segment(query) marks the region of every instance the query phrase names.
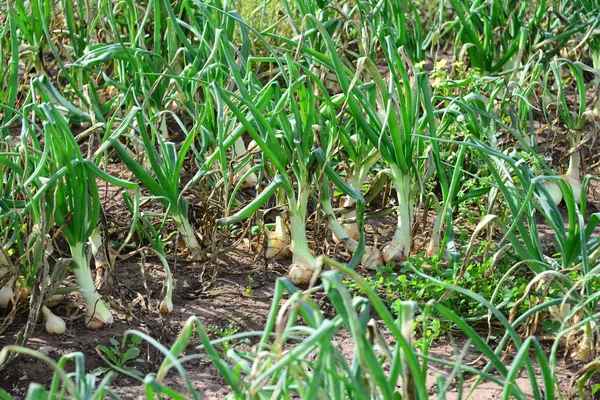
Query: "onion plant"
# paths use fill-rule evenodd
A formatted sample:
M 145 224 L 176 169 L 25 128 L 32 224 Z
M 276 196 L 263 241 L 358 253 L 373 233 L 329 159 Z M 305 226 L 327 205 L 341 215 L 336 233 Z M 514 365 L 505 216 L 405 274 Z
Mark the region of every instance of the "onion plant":
M 98 154 L 104 151 L 106 147 L 112 146 L 123 161 L 145 188 L 149 190 L 166 209 L 167 214 L 172 217 L 180 236 L 183 240 L 190 255 L 194 259 L 201 259 L 202 251 L 195 232 L 189 221 L 188 200 L 183 197 L 183 192 L 180 187 L 180 180 L 183 164 L 202 121 L 197 121 L 197 125 L 188 135 L 178 150 L 175 143 L 164 140 L 155 127 L 149 123 L 147 116 L 139 107 L 133 107 L 120 127 L 112 133 L 97 152 Z M 131 151 L 119 140 L 124 137 L 140 144 L 144 150 L 152 168 L 152 174 L 136 161 Z M 139 136 L 128 135 L 124 132 L 131 127 Z M 154 143 L 159 145 L 158 151 Z
M 316 100 L 311 80 L 305 76 L 300 76 L 300 72 L 295 68 L 292 61 L 288 60 L 291 75 L 295 78 L 291 86 L 277 98 L 273 98 L 272 111 L 265 117 L 252 103 L 252 99 L 234 93 L 228 92 L 221 88 L 216 88 L 220 97 L 228 106 L 232 113 L 245 128 L 261 149 L 281 178 L 281 186 L 286 195 L 290 223 L 291 241 L 291 250 L 293 254 L 293 264 L 290 268 L 289 276 L 293 281 L 307 283 L 320 266 L 316 258 L 310 251 L 306 234 L 306 222 L 308 215 L 308 202 L 311 191 L 312 179 L 310 168 L 311 164 L 311 154 L 314 143 L 314 125 L 320 122 L 313 105 Z M 247 110 L 245 114 L 241 107 Z
M 309 282 L 322 265 L 309 249 L 306 231 L 306 225 L 308 214 L 308 203 L 315 179 L 314 172 L 319 164 L 326 168 L 327 173 L 337 178 L 337 174 L 333 173 L 321 151 L 314 153 L 315 142 L 320 141 L 317 134 L 328 135 L 335 120 L 334 109 L 326 89 L 315 74 L 286 57 L 285 64 L 290 84 L 289 88 L 281 93 L 276 89 L 267 113 L 263 114 L 253 103 L 252 98 L 244 95 L 244 90 L 240 94 L 229 92 L 220 88 L 215 88 L 220 97 L 254 140 L 278 175 L 256 200 L 235 215 L 220 221 L 220 225 L 226 225 L 247 217 L 268 199 L 279 186 L 285 195 L 290 223 L 291 247 L 293 259 L 289 272 L 290 279 L 294 282 L 304 284 Z M 354 190 L 339 179 L 336 184 L 353 197 L 362 199 Z M 318 114 L 314 107 L 314 103 L 322 103 L 328 105 L 326 114 Z M 357 247 L 355 257 L 362 258 L 362 249 Z M 358 220 L 361 227 L 363 216 L 359 215 Z M 359 243 L 365 244 L 362 234 Z M 270 85 L 278 86 L 273 80 Z
M 164 287 L 164 296 L 160 303 L 158 308 L 160 313 L 165 314 L 171 313 L 173 309 L 173 301 L 172 299 L 174 286 L 173 277 L 169 263 L 166 257 L 165 249 L 159 232 L 166 222 L 166 218 L 163 218 L 162 223 L 159 229 L 156 229 L 147 216 L 141 213 L 137 221 L 136 229 L 139 235 L 143 236 L 146 240 L 150 242 L 150 245 L 159 259 L 166 273 L 166 277 Z M 127 193 L 125 195 L 125 203 L 131 213 L 135 213 L 135 204 Z
M 99 222 L 100 200 L 95 175 L 85 166 L 79 147 L 65 121 L 54 108 L 41 106 L 46 109 L 45 135 L 56 173 L 64 169 L 63 175 L 54 187 L 46 196 L 52 197 L 50 204 L 54 205 L 55 210 L 54 217 L 56 224 L 63 227 L 63 232 L 71 251 L 72 263 L 72 268 L 77 280 L 80 292 L 85 302 L 86 314 L 85 326 L 92 329 L 100 329 L 113 323 L 113 317 L 109 309 L 102 300 L 94 284 L 90 269 L 90 261 L 87 255 L 86 244 Z
M 582 137 L 582 130 L 584 126 L 587 104 L 586 97 L 586 93 L 582 69 L 572 62 L 564 59 L 558 59 L 550 63 L 550 70 L 553 74 L 557 84 L 558 92 L 556 96 L 559 104 L 558 111 L 561 118 L 568 130 L 569 155 L 569 165 L 567 170 L 562 177 L 572 188 L 576 203 L 580 201 L 581 193 L 581 180 L 580 176 L 581 166 L 581 156 L 579 148 Z M 567 101 L 567 96 L 564 89 L 565 83 L 565 69 L 570 73 L 576 86 L 576 92 L 578 95 L 578 107 L 571 111 Z M 559 204 L 561 200 L 561 192 L 555 183 L 550 182 L 546 187 L 556 204 Z
M 38 112 L 43 116 L 37 105 L 27 105 L 17 114 L 20 125 L 20 135 L 1 143 L 0 164 L 3 185 L 0 203 L 0 214 L 2 235 L 0 241 L 0 292 L 0 308 L 11 308 L 0 327 L 0 332 L 4 330 L 18 313 L 26 306 L 29 310 L 29 316 L 25 325 L 17 337 L 16 343 L 25 344 L 33 330 L 40 314 L 45 315 L 47 331 L 53 334 L 62 334 L 65 329 L 65 322 L 50 311 L 65 290 L 59 287 L 64 278 L 69 262 L 61 258 L 50 264 L 49 259 L 54 251 L 50 239 L 50 232 L 55 229 L 53 201 L 48 201 L 43 193 L 54 185 L 48 177 L 52 175 L 52 167 L 49 161 L 50 146 L 44 146 L 43 130 L 33 122 Z
M 99 223 L 100 211 L 100 200 L 96 178 L 106 179 L 111 183 L 124 188 L 137 190 L 137 185 L 114 178 L 102 171 L 92 162 L 83 158 L 79 145 L 73 136 L 65 118 L 57 108 L 47 102 L 36 108 L 36 115 L 43 120 L 44 146 L 43 161 L 51 162 L 45 173 L 49 174 L 43 186 L 38 189 L 31 200 L 38 201 L 43 196 L 47 215 L 52 215 L 53 222 L 60 227 L 71 250 L 72 268 L 77 280 L 86 308 L 86 327 L 93 329 L 100 329 L 113 323 L 112 313 L 102 300 L 94 284 L 90 269 L 90 262 L 87 251 L 87 243 Z M 37 80 L 33 85 L 42 100 L 48 99 L 49 95 Z M 139 204 L 139 193 L 136 192 L 136 211 Z M 25 206 L 24 212 L 28 212 L 32 205 Z M 39 174 L 36 169 L 34 177 Z
M 365 48 L 363 55 L 376 54 L 376 48 L 369 48 L 372 46 L 365 46 L 365 42 L 371 40 L 373 47 L 377 46 L 377 39 L 384 40 L 388 36 L 393 37 L 395 41 L 394 47 L 398 48 L 402 47 L 405 48 L 412 61 L 416 63 L 425 59 L 424 36 L 424 31 L 418 7 L 413 1 L 402 0 L 395 2 L 385 2 L 371 3 L 364 1 L 357 1 L 356 8 L 359 14 L 364 27 L 368 26 L 369 35 L 360 39 Z
M 325 156 L 324 164 L 334 165 L 341 154 L 346 177 L 345 184 L 351 189 L 351 193 L 342 197 L 341 211 L 337 214 L 333 207 L 328 178 L 324 175 L 320 193 L 321 207 L 326 216 L 334 241 L 341 243 L 352 253 L 356 253 L 361 239 L 364 234 L 359 227 L 358 220 L 362 217 L 357 214 L 357 195 L 361 193 L 373 166 L 379 158 L 378 152 L 370 142 L 362 138 L 354 120 L 350 118 L 345 118 L 336 125 L 330 123 L 319 125 L 317 131 L 319 135 L 318 141 Z M 360 264 L 369 269 L 375 269 L 382 264 L 380 250 L 375 247 L 366 246 Z M 337 95 L 328 102 L 324 102 L 321 107 L 321 113 L 325 115 L 332 112 L 332 106 L 340 119 L 344 112 L 345 96 Z M 314 154 L 321 154 L 320 151 Z
M 499 245 L 505 241 L 509 242 L 524 265 L 528 266 L 536 276 L 533 282 L 538 282 L 545 276 L 558 276 L 549 281 L 553 291 L 567 300 L 576 293 L 576 286 L 566 274 L 567 271 L 580 271 L 584 277 L 589 274 L 591 266 L 596 262 L 596 254 L 600 243 L 592 234 L 598 222 L 598 217 L 594 214 L 586 226 L 582 213 L 577 206 L 577 200 L 571 186 L 560 177 L 540 176 L 534 177 L 524 164 L 517 159 L 515 154 L 505 155 L 480 143 L 476 143 L 478 153 L 488 165 L 494 182 L 511 212 L 512 217 L 506 221 L 501 221 L 497 216 L 489 214 L 480 224 L 498 223 L 504 237 Z M 544 252 L 539 233 L 539 224 L 534 215 L 534 209 L 542 216 L 544 221 L 551 227 L 559 258 L 554 258 Z M 567 206 L 568 216 L 566 227 L 562 216 L 550 194 L 543 185 L 544 180 L 553 180 L 561 190 L 561 197 Z M 589 342 L 595 328 L 589 323 L 585 326 L 577 325 L 584 333 L 581 345 L 585 348 L 589 348 Z M 565 308 L 559 318 L 563 323 L 574 316 Z M 586 361 L 589 357 L 589 350 L 581 349 L 578 353 Z M 578 291 L 580 296 L 584 294 L 590 295 L 590 287 Z M 586 303 L 586 297 L 576 299 L 578 303 Z M 581 201 L 585 211 L 585 197 L 581 196 Z M 538 200 L 533 202 L 533 195 L 537 191 Z M 581 282 L 588 282 L 588 277 Z M 594 313 L 588 308 L 587 313 Z
M 347 102 L 348 112 L 354 119 L 366 138 L 379 150 L 381 158 L 389 165 L 389 175 L 397 196 L 397 209 L 398 221 L 394 237 L 383 249 L 383 261 L 388 262 L 402 262 L 410 255 L 412 240 L 413 200 L 415 193 L 413 189 L 414 177 L 417 173 L 415 157 L 422 147 L 417 137 L 422 113 L 421 104 L 422 99 L 429 96 L 429 90 L 423 91 L 423 75 L 416 75 L 409 60 L 396 50 L 393 41 L 389 36 L 382 45 L 386 59 L 386 64 L 389 69 L 389 81 L 385 80 L 370 59 L 362 58 L 358 63 L 364 63 L 370 81 L 349 75 L 337 54 L 334 45 L 323 28 L 319 28 L 328 46 L 328 55 L 321 59 L 335 72 Z M 375 85 L 377 96 L 370 96 L 360 85 L 371 82 Z
M 457 33 L 454 47 L 456 55 L 468 53 L 470 65 L 485 72 L 497 72 L 507 69 L 520 68 L 524 46 L 532 47 L 530 35 L 535 38 L 537 31 L 542 25 L 542 21 L 549 6 L 547 1 L 537 2 L 534 15 L 530 18 L 526 18 L 531 9 L 529 2 L 511 1 L 507 3 L 502 1 L 493 1 L 489 2 L 481 1 L 470 2 L 462 0 L 451 0 L 450 3 L 456 15 L 456 21 L 452 23 Z
M 584 223 L 585 207 L 585 188 L 588 177 L 582 186 L 577 176 L 577 184 L 573 185 L 566 176 L 534 176 L 516 150 L 502 152 L 474 137 L 470 137 L 460 146 L 468 146 L 472 151 L 471 155 L 483 159 L 490 175 L 487 181 L 497 189 L 490 192 L 490 202 L 495 203 L 502 199 L 502 203 L 510 211 L 503 218 L 496 214 L 502 213 L 502 206 L 496 208 L 497 212 L 492 213 L 493 207 L 489 207 L 490 213 L 483 218 L 475 230 L 474 237 L 484 228 L 493 224 L 498 227 L 503 236 L 499 244 L 502 253 L 503 243 L 508 242 L 521 261 L 503 277 L 499 288 L 506 277 L 517 271 L 518 266 L 527 265 L 535 275 L 522 300 L 536 287 L 543 287 L 544 292 L 563 297 L 565 304 L 576 303 L 588 303 L 587 297 L 583 296 L 584 289 L 577 290 L 578 285 L 566 274 L 578 270 L 586 276 L 589 272 L 589 266 L 596 263 L 598 240 L 591 235 L 598 222 L 597 216 L 592 215 L 588 224 Z M 578 348 L 573 355 L 583 360 L 589 359 L 589 351 L 595 326 L 586 318 L 587 324 L 575 324 L 583 333 Z M 540 222 L 536 215 L 541 215 L 544 222 L 551 227 L 559 257 L 546 254 L 539 235 Z M 572 333 L 575 328 L 568 327 L 566 320 L 572 321 L 575 316 L 588 316 L 595 312 L 590 309 L 584 310 L 579 306 L 576 314 L 570 312 L 567 306 L 558 314 L 564 330 Z M 567 207 L 568 217 L 566 225 L 557 206 L 558 201 L 549 189 L 548 182 L 552 183 L 559 192 L 559 199 L 564 201 Z M 584 99 L 578 112 L 566 115 L 568 125 L 575 120 L 580 121 L 586 107 Z M 478 114 L 480 111 L 461 102 L 455 102 L 466 112 Z M 469 253 L 473 242 L 473 238 L 465 256 L 469 260 Z M 556 308 L 554 304 L 545 306 L 551 311 Z M 576 204 L 581 200 L 582 210 L 581 212 Z M 555 355 L 551 355 L 550 362 L 555 363 Z M 583 278 L 580 282 L 588 282 L 588 278 Z
M 578 38 L 581 44 L 587 44 L 588 55 L 592 62 L 592 70 L 594 74 L 593 82 L 597 90 L 600 84 L 600 37 L 599 33 L 600 23 L 597 16 L 600 11 L 600 3 L 595 0 L 577 0 L 572 2 L 566 1 L 562 1 L 556 6 L 565 17 L 570 18 L 572 27 L 581 27 L 577 31 L 579 34 Z M 591 110 L 596 117 L 600 116 L 600 98 L 592 106 Z
M 334 131 L 326 135 L 321 126 L 321 137 L 320 142 L 332 159 L 340 154 L 342 159 L 346 177 L 346 181 L 355 191 L 361 191 L 374 165 L 379 159 L 379 154 L 376 148 L 372 143 L 361 136 L 359 127 L 353 118 L 343 118 L 344 108 L 340 107 L 346 103 L 344 95 L 338 95 L 331 99 L 336 108 L 339 118 L 343 121 L 339 129 L 332 126 L 328 127 Z M 341 218 L 351 220 L 356 218 L 355 200 L 347 195 L 343 200 Z M 355 240 L 359 240 L 360 234 L 356 222 L 342 222 L 341 224 L 348 236 Z M 334 240 L 340 239 L 334 232 Z M 322 110 L 328 113 L 329 110 Z
M 324 178 L 323 184 L 323 188 L 321 192 L 321 205 L 328 221 L 329 228 L 332 232 L 337 240 L 341 243 L 352 253 L 356 253 L 359 249 L 360 234 L 358 238 L 355 238 L 349 234 L 347 226 L 340 223 L 336 216 L 330 200 L 330 195 L 329 180 Z M 375 270 L 382 264 L 381 253 L 377 248 L 366 247 L 361 258 L 361 265 L 368 269 Z

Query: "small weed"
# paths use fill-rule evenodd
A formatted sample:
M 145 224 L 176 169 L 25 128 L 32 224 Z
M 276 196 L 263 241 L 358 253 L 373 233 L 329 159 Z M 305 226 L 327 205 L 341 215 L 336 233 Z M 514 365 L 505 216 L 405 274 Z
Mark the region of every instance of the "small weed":
M 250 296 L 252 297 L 253 295 L 253 291 L 252 287 L 253 283 L 253 279 L 251 275 L 248 275 L 247 278 L 247 282 L 246 293 Z
M 100 357 L 109 367 L 98 367 L 92 372 L 97 375 L 104 374 L 112 370 L 119 372 L 119 369 L 124 370 L 133 375 L 141 377 L 142 373 L 127 364 L 131 362 L 142 362 L 143 360 L 138 359 L 141 352 L 138 347 L 142 340 L 141 337 L 133 336 L 126 339 L 120 344 L 114 337 L 110 339 L 110 346 L 100 345 L 96 346 L 96 351 Z
M 466 266 L 460 279 L 456 282 L 462 265 L 451 266 L 438 256 L 430 258 L 421 253 L 414 255 L 402 266 L 395 266 L 387 265 L 380 268 L 375 275 L 366 279 L 393 311 L 398 311 L 402 301 L 410 300 L 417 301 L 422 308 L 430 299 L 439 300 L 446 291 L 445 288 L 427 279 L 415 275 L 410 266 L 424 270 L 429 275 L 450 284 L 457 284 L 488 299 L 492 297 L 508 267 L 509 255 L 505 255 L 502 262 L 492 266 L 492 257 L 486 256 L 497 251 L 495 243 L 483 241 L 471 257 L 471 262 Z M 519 298 L 528 282 L 525 275 L 518 273 L 506 277 L 494 300 L 497 307 L 508 314 Z M 475 321 L 487 318 L 487 311 L 483 305 L 476 303 L 471 299 L 458 293 L 453 293 L 445 301 L 462 317 L 471 321 Z M 446 321 L 437 319 L 430 315 L 426 331 L 422 334 L 429 340 L 433 340 L 442 332 L 451 328 Z M 357 287 L 351 282 L 347 282 L 351 290 L 360 291 Z M 417 315 L 416 320 L 419 324 L 423 324 L 423 317 Z M 523 310 L 527 309 L 527 305 L 523 304 Z M 417 323 L 414 329 L 420 329 Z
M 209 326 L 207 330 L 210 334 L 211 333 L 219 338 L 226 338 L 231 336 L 237 333 L 239 329 L 235 324 L 235 322 L 230 322 L 228 326 L 225 327 L 221 327 L 214 325 Z M 231 349 L 232 345 L 231 341 L 227 340 L 219 343 L 220 351 L 221 355 L 223 356 Z

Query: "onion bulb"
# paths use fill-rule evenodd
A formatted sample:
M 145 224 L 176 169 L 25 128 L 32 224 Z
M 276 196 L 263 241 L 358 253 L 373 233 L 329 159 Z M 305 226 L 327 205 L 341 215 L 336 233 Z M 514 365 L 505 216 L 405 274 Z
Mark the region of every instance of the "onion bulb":
M 343 222 L 342 226 L 345 230 L 349 237 L 356 241 L 360 240 L 360 234 L 358 229 L 358 225 L 356 223 L 352 223 L 344 224 Z M 356 211 L 352 211 L 347 217 L 351 218 L 356 216 Z
M 394 239 L 384 247 L 382 254 L 383 259 L 385 263 L 401 263 L 407 260 L 408 256 L 410 252 L 410 248 Z
M 410 199 L 411 184 L 410 183 L 410 174 L 404 174 L 392 167 L 392 182 L 396 191 L 398 200 L 397 215 L 397 226 L 392 240 L 383 248 L 382 255 L 385 263 L 389 263 L 393 262 L 398 263 L 404 262 L 410 254 L 412 241 L 412 203 Z
M 0 308 L 5 309 L 7 309 L 10 303 L 11 299 L 13 295 L 13 291 L 10 285 L 8 285 L 1 288 L 0 289 Z
M 341 223 L 341 225 L 344 230 L 346 234 L 339 237 L 334 231 L 333 236 L 333 240 L 337 243 L 341 241 L 346 237 L 349 237 L 356 241 L 360 240 L 360 234 L 358 229 L 358 225 L 354 222 L 350 223 Z M 352 210 L 343 214 L 343 218 L 356 218 L 356 210 Z M 348 201 L 347 199 L 344 204 L 344 207 L 352 206 L 353 202 L 347 205 Z
M 399 212 L 398 223 L 395 233 L 391 241 L 383 248 L 382 253 L 383 261 L 386 263 L 400 263 L 406 261 L 406 260 L 410 254 L 412 240 L 411 223 L 411 219 L 405 217 L 406 214 L 403 214 Z M 401 205 L 399 208 L 406 208 Z
M 113 317 L 110 310 L 102 300 L 100 295 L 95 287 L 87 261 L 84 241 L 71 246 L 72 263 L 71 264 L 72 270 L 77 280 L 79 286 L 79 290 L 84 300 L 86 312 L 85 320 L 85 324 L 88 329 L 102 329 L 107 326 L 110 326 L 113 322 Z
M 256 187 L 258 184 L 258 179 L 257 175 L 253 172 L 251 172 L 244 180 L 241 185 L 240 184 L 241 189 L 247 189 Z M 249 169 L 248 165 L 246 165 L 240 171 L 237 176 L 237 179 L 240 179 Z
M 288 272 L 288 277 L 292 283 L 299 285 L 305 285 L 309 284 L 315 274 L 319 273 L 322 265 L 322 261 L 314 257 L 310 251 L 307 242 L 304 219 L 296 214 L 290 216 L 290 225 L 292 241 L 291 245 L 291 249 L 293 256 L 291 265 Z
M 290 267 L 288 273 L 288 277 L 293 284 L 298 285 L 302 285 L 304 286 L 309 284 L 315 274 L 320 272 L 322 263 L 311 255 L 311 259 L 307 260 L 301 256 L 297 256 L 294 253 L 293 259 L 293 263 Z
M 560 176 L 572 189 L 575 201 L 579 204 L 581 195 L 581 183 L 579 178 L 580 174 L 580 155 L 578 151 L 572 153 L 570 157 L 568 170 L 565 174 Z M 562 202 L 563 194 L 559 185 L 556 181 L 548 181 L 542 183 L 555 204 L 558 205 Z
M 437 254 L 439 254 L 441 250 L 441 248 L 438 235 L 434 237 L 432 237 L 426 250 L 425 255 L 426 257 L 430 258 Z
M 365 268 L 371 270 L 376 270 L 384 264 L 383 261 L 382 255 L 380 250 L 374 247 L 369 246 L 365 246 L 363 255 L 361 259 L 361 265 Z M 358 242 L 351 238 L 348 237 L 338 242 L 344 245 L 351 253 L 354 253 L 358 247 Z
M 432 231 L 430 240 L 425 253 L 426 257 L 430 258 L 440 253 L 441 249 L 441 233 L 442 221 L 444 216 L 443 212 L 438 211 L 434 224 L 433 230 Z M 439 203 L 437 209 L 440 210 Z M 437 202 L 437 198 L 435 201 Z
M 590 46 L 590 53 L 592 60 L 593 67 L 597 76 L 594 80 L 596 87 L 600 84 L 600 79 L 598 78 L 598 74 L 600 71 L 600 49 L 596 46 Z M 594 105 L 592 112 L 595 118 L 600 118 L 600 99 L 598 99 Z
M 0 308 L 4 309 L 8 308 L 14 293 L 13 288 L 14 278 L 11 278 L 4 286 L 0 288 Z M 4 267 L 0 267 L 0 278 L 4 276 L 5 274 L 9 272 L 8 268 Z
M 558 205 L 562 202 L 562 192 L 559 185 L 554 181 L 546 181 L 548 182 L 543 182 L 543 185 L 546 190 L 550 196 L 550 197 L 555 204 Z
M 360 236 L 356 222 L 352 222 L 350 223 L 340 223 L 347 235 L 338 236 L 334 230 L 333 236 L 333 240 L 337 243 L 341 241 L 347 237 L 349 237 L 357 241 L 359 240 Z M 350 208 L 355 204 L 355 200 L 349 196 L 346 196 L 344 200 L 343 207 L 346 208 Z M 349 219 L 356 218 L 356 211 L 354 208 L 343 213 L 342 217 Z M 354 187 L 355 183 L 355 179 L 351 179 L 350 184 Z
M 380 250 L 374 247 L 366 246 L 364 252 L 363 256 L 361 259 L 361 265 L 367 269 L 372 270 L 377 270 L 379 266 L 383 265 L 383 259 Z
M 64 320 L 52 313 L 46 306 L 42 306 L 42 312 L 46 321 L 45 328 L 47 332 L 53 335 L 59 335 L 63 334 L 66 330 L 66 324 Z
M 336 217 L 332 207 L 328 196 L 323 196 L 321 202 L 323 210 L 327 215 L 329 228 L 332 232 L 334 240 L 344 245 L 347 250 L 352 253 L 355 253 L 358 247 L 358 241 L 360 237 L 357 223 L 345 225 L 340 223 Z M 362 266 L 370 270 L 375 270 L 380 266 L 384 264 L 381 256 L 381 252 L 376 247 L 365 246 L 364 252 L 360 262 Z M 356 238 L 350 235 L 347 229 L 348 225 L 354 225 Z M 356 215 L 356 211 L 354 210 L 354 216 Z
M 247 175 L 245 174 L 251 169 L 251 162 L 248 162 L 239 170 L 235 176 L 235 180 L 237 181 L 246 175 L 244 180 L 240 186 L 242 189 L 246 189 L 256 187 L 258 183 L 258 179 L 257 175 L 253 172 Z M 242 137 L 239 137 L 234 144 L 234 156 L 240 157 L 250 152 L 246 148 Z
M 594 345 L 593 340 L 594 335 L 592 330 L 591 323 L 587 323 L 583 329 L 584 334 L 582 339 L 577 348 L 572 354 L 573 359 L 579 361 L 588 362 L 592 356 L 592 350 Z
M 15 298 L 13 298 L 13 302 L 18 303 L 20 303 L 26 300 L 29 296 L 29 291 L 27 287 L 23 286 L 18 282 L 16 283 L 15 294 Z
M 580 203 L 581 192 L 580 171 L 580 155 L 578 151 L 572 153 L 570 157 L 569 167 L 566 173 L 561 177 L 571 186 L 576 203 Z
M 276 217 L 276 218 L 274 231 L 266 231 L 267 239 L 267 247 L 265 251 L 265 257 L 268 261 L 289 259 L 291 255 L 291 252 L 289 248 L 290 241 L 286 230 L 285 223 L 281 215 Z
M 161 314 L 168 314 L 172 312 L 173 308 L 173 304 L 171 298 L 165 297 L 161 302 L 159 306 L 159 310 Z
M 295 264 L 291 265 L 288 272 L 288 277 L 291 282 L 296 285 L 308 285 L 312 277 L 314 272 L 311 268 L 301 264 Z
M 52 296 L 47 300 L 46 305 L 46 307 L 50 308 L 54 308 L 55 307 L 62 302 L 62 301 L 64 297 L 62 294 L 57 294 Z

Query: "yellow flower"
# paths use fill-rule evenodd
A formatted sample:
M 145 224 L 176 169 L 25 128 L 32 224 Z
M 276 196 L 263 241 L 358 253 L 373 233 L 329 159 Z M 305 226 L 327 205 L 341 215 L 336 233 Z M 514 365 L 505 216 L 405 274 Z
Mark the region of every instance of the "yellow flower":
M 426 63 L 425 61 L 421 61 L 421 62 L 414 64 L 415 68 L 422 70 Z
M 448 61 L 444 58 L 443 58 L 436 62 L 435 67 L 436 70 L 445 69 L 447 62 Z

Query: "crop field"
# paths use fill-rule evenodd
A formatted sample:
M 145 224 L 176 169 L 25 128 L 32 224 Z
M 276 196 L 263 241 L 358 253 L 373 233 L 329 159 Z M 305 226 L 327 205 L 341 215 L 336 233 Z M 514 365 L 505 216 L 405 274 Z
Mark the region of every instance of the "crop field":
M 0 0 L 0 399 L 447 399 L 600 399 L 600 105 L 600 0 Z

